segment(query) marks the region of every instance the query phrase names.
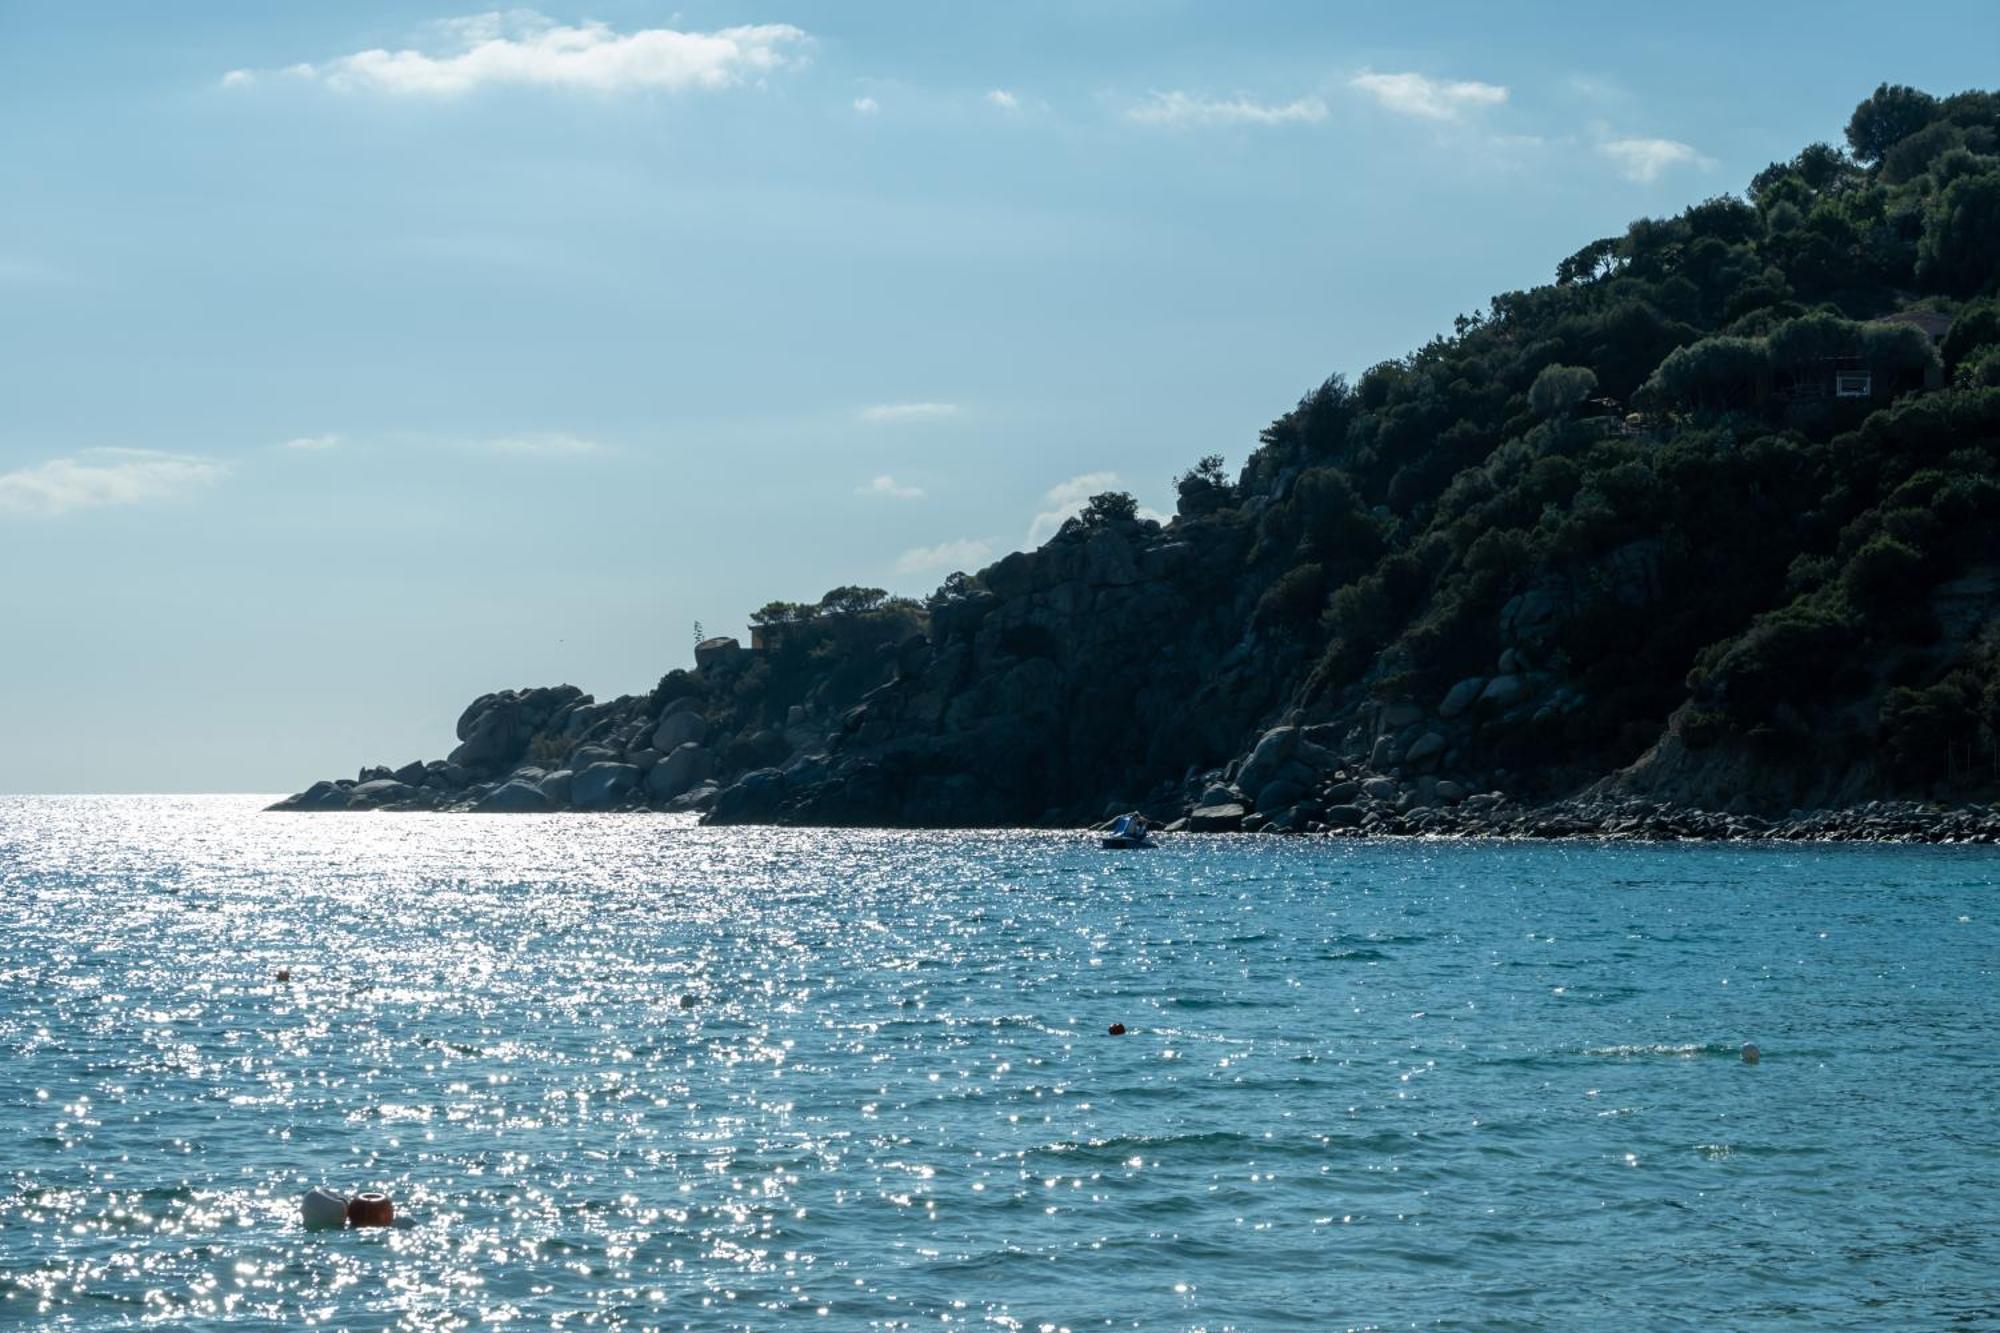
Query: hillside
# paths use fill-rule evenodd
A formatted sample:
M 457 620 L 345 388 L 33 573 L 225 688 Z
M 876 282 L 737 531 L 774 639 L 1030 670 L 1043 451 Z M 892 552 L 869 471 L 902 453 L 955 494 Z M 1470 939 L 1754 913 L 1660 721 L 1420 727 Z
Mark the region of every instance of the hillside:
M 951 579 L 922 605 L 847 587 L 810 606 L 764 607 L 753 648 L 717 641 L 649 695 L 597 703 L 570 687 L 487 695 L 466 711 L 452 758 L 315 786 L 285 808 L 697 808 L 713 820 L 913 824 L 1083 824 L 1126 805 L 1205 828 L 1423 827 L 1419 811 L 1601 794 L 1764 814 L 1886 798 L 1983 799 L 2000 783 L 2000 114 L 2000 96 L 1882 87 L 1855 110 L 1843 149 L 1817 143 L 1727 195 L 1580 247 L 1545 286 L 1503 295 L 1415 353 L 1316 387 L 1268 427 L 1236 477 L 1210 457 L 1180 478 L 1177 516 L 1165 526 L 1138 518 L 1129 496 L 1103 495 L 1043 547 Z

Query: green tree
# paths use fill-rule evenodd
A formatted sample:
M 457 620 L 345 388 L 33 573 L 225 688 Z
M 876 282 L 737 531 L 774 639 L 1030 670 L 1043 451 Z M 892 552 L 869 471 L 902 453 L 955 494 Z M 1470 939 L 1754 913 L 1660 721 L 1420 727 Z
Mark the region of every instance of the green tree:
M 1884 83 L 1855 110 L 1846 128 L 1846 138 L 1855 156 L 1863 162 L 1876 162 L 1898 142 L 1929 125 L 1938 116 L 1938 104 L 1934 97 L 1911 87 Z
M 1917 273 L 1931 287 L 1963 296 L 1993 289 L 2000 267 L 2000 171 L 1955 179 L 1934 201 L 1918 248 Z
M 1543 418 L 1563 417 L 1595 393 L 1598 385 L 1596 374 L 1587 367 L 1552 364 L 1541 369 L 1529 391 L 1530 409 Z

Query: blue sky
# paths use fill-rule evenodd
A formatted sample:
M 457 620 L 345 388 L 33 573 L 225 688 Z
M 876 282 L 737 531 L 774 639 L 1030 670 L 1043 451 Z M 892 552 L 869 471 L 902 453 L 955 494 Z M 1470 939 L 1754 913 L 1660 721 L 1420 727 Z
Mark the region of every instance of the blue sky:
M 486 14 L 469 5 L 293 5 L 0 0 L 0 624 L 0 791 L 285 790 L 358 765 L 442 754 L 461 705 L 487 689 L 568 680 L 602 696 L 639 690 L 690 657 L 693 625 L 737 633 L 752 607 L 858 581 L 915 593 L 1046 534 L 1076 498 L 1116 484 L 1164 510 L 1175 473 L 1210 451 L 1238 465 L 1261 427 L 1317 380 L 1410 350 L 1497 292 L 1546 280 L 1558 259 L 1638 215 L 1676 211 L 1841 128 L 1854 103 L 1885 78 L 1947 92 L 1991 82 L 2000 15 L 1991 5 L 1728 5 L 1254 4 L 610 3 Z

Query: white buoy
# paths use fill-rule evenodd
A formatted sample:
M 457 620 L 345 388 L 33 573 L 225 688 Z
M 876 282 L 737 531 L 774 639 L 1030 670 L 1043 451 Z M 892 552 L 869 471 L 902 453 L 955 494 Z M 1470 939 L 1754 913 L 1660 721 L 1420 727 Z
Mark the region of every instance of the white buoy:
M 1753 1043 L 1745 1043 L 1741 1049 L 1741 1057 L 1744 1063 L 1753 1065 L 1759 1063 L 1761 1056 L 1759 1048 Z
M 316 1187 L 306 1192 L 301 1201 L 301 1217 L 306 1230 L 340 1229 L 346 1225 L 348 1202 L 344 1197 L 322 1187 Z

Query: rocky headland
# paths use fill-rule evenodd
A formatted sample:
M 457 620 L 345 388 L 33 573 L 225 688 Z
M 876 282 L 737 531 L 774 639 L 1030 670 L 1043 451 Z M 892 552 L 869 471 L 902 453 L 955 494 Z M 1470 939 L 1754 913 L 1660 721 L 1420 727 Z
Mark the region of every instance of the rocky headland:
M 1883 87 L 1857 109 L 1843 150 L 1817 143 L 1729 195 L 1583 246 L 1545 287 L 1504 294 L 1416 353 L 1319 386 L 1269 426 L 1234 477 L 1212 456 L 1179 477 L 1176 515 L 1155 523 L 1126 494 L 1099 495 L 1044 546 L 953 577 L 923 602 L 854 586 L 756 612 L 748 640 L 710 639 L 649 693 L 599 701 L 570 685 L 503 690 L 472 702 L 448 756 L 320 782 L 275 806 L 285 810 L 694 811 L 711 823 L 1082 827 L 1134 808 L 1176 830 L 1332 835 L 1992 841 L 2000 792 L 2000 197 L 2000 97 Z

